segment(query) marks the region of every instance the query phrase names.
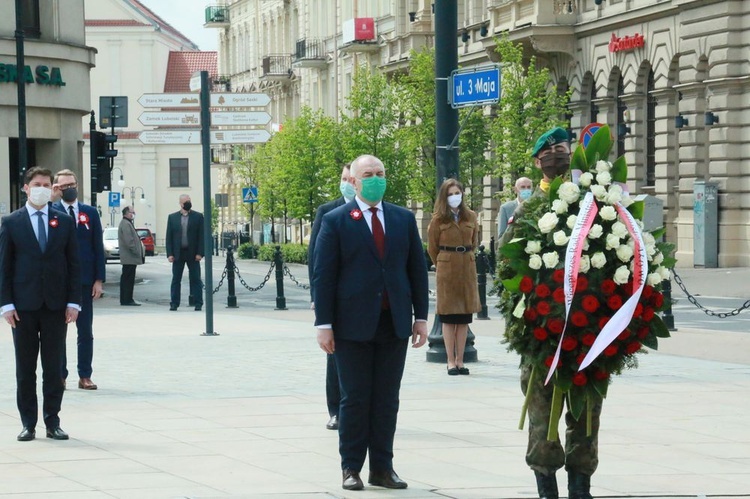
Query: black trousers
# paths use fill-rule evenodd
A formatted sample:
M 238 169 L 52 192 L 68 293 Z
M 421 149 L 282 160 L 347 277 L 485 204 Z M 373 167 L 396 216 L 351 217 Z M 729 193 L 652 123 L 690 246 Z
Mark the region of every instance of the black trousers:
M 38 403 L 36 391 L 37 379 L 36 374 L 37 360 L 41 351 L 43 406 L 43 422 L 48 429 L 60 426 L 59 413 L 64 392 L 60 374 L 67 327 L 65 320 L 65 310 L 51 310 L 44 306 L 40 309 L 33 311 L 17 311 L 20 320 L 16 323 L 17 327 L 12 330 L 16 362 L 17 404 L 23 427 L 35 428 L 38 420 Z
M 180 305 L 181 297 L 181 283 L 185 265 L 188 266 L 190 295 L 194 297 L 194 306 L 202 306 L 203 302 L 203 287 L 200 275 L 200 262 L 196 261 L 194 255 L 190 259 L 182 255 L 179 259 L 175 259 L 172 265 L 172 274 L 170 304 L 176 307 Z M 186 249 L 183 253 L 187 253 Z
M 326 377 L 326 398 L 329 416 L 338 416 L 341 396 L 340 395 L 339 379 L 334 356 L 331 354 L 327 354 Z
M 92 374 L 93 340 L 93 301 L 92 292 L 93 284 L 82 284 L 81 310 L 76 321 L 77 335 L 77 370 L 79 378 L 90 378 Z M 68 376 L 66 348 L 63 348 L 62 359 L 62 378 L 66 379 Z
M 369 465 L 371 471 L 388 471 L 393 469 L 393 445 L 399 405 L 399 393 L 409 339 L 396 338 L 390 311 L 384 310 L 381 315 L 375 338 L 366 342 L 337 339 L 334 355 L 338 369 L 341 392 L 341 399 L 339 415 L 339 448 L 342 468 L 360 472 L 369 451 Z
M 122 265 L 122 273 L 120 281 L 120 301 L 121 305 L 131 303 L 134 301 L 133 297 L 133 293 L 135 281 L 136 269 L 137 265 Z

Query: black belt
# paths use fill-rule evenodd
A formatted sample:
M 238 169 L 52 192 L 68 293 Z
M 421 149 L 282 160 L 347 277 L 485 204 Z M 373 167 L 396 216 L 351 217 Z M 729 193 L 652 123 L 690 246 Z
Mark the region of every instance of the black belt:
M 455 247 L 447 246 L 439 246 L 439 250 L 444 251 L 448 251 L 462 253 L 470 251 L 472 251 L 473 247 L 471 246 L 459 246 Z

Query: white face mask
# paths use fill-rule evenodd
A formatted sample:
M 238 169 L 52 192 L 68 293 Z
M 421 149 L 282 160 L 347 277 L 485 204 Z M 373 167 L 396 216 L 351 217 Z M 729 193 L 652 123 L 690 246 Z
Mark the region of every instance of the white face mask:
M 31 203 L 37 206 L 41 206 L 47 204 L 51 198 L 52 190 L 46 187 L 38 186 L 34 187 L 29 187 L 29 199 Z
M 458 194 L 450 195 L 447 197 L 447 201 L 450 207 L 452 208 L 456 208 L 461 205 L 462 199 L 462 194 Z

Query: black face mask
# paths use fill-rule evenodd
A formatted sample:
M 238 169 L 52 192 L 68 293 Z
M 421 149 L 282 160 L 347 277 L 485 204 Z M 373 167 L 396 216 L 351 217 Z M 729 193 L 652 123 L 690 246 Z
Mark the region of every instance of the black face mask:
M 541 167 L 542 171 L 548 178 L 552 179 L 556 177 L 564 175 L 568 171 L 570 164 L 570 153 L 563 151 L 559 151 L 547 155 L 540 159 Z
M 191 201 L 186 201 L 183 205 L 183 209 L 186 211 L 190 211 L 192 207 L 192 205 Z
M 64 189 L 62 192 L 62 199 L 66 202 L 71 203 L 77 199 L 77 188 L 73 187 L 69 187 L 71 188 Z

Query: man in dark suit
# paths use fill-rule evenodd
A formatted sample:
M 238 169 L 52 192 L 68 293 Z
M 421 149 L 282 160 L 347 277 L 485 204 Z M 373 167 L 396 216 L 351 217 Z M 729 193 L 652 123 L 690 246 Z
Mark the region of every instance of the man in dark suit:
M 399 392 L 409 337 L 413 347 L 421 347 L 427 339 L 428 283 L 424 254 L 414 215 L 408 210 L 382 201 L 386 185 L 384 166 L 378 158 L 366 154 L 352 162 L 351 173 L 356 191 L 356 199 L 324 215 L 314 254 L 313 286 L 318 342 L 323 351 L 334 355 L 338 370 L 342 397 L 339 416 L 339 448 L 342 465 L 342 488 L 349 490 L 360 490 L 364 487 L 359 474 L 369 451 L 369 484 L 397 489 L 407 488 L 407 483 L 399 478 L 393 468 L 393 445 L 399 402 Z
M 184 194 L 179 197 L 180 210 L 169 215 L 166 232 L 166 248 L 168 260 L 172 263 L 172 273 L 170 311 L 176 311 L 180 304 L 181 294 L 181 284 L 184 268 L 187 264 L 189 275 L 190 294 L 194 299 L 195 310 L 200 311 L 203 304 L 203 287 L 200 275 L 200 262 L 204 255 L 204 243 L 203 230 L 204 218 L 202 214 L 192 210 L 191 196 Z
M 50 170 L 37 167 L 27 169 L 23 188 L 29 198 L 26 205 L 3 218 L 0 227 L 0 303 L 2 316 L 12 327 L 16 363 L 17 403 L 23 427 L 17 438 L 20 442 L 34 440 L 38 415 L 38 404 L 36 392 L 36 367 L 40 349 L 43 374 L 43 418 L 48 439 L 65 440 L 70 437 L 60 428 L 59 414 L 64 389 L 60 379 L 61 367 L 67 324 L 76 321 L 80 309 L 81 297 L 79 254 L 74 220 L 49 206 L 54 178 Z
M 314 309 L 314 296 L 313 275 L 315 242 L 321 226 L 323 216 L 334 209 L 353 200 L 355 193 L 354 186 L 350 179 L 351 164 L 347 163 L 343 168 L 341 173 L 339 189 L 343 196 L 320 206 L 317 211 L 312 228 L 308 248 L 308 269 L 309 273 L 312 308 Z M 326 398 L 329 417 L 326 428 L 330 430 L 337 430 L 339 426 L 338 420 L 340 399 L 340 394 L 338 374 L 333 356 L 328 353 L 326 371 Z
M 76 321 L 77 335 L 77 370 L 79 378 L 78 387 L 84 390 L 97 390 L 97 385 L 92 382 L 93 334 L 93 302 L 101 297 L 106 274 L 101 221 L 96 208 L 79 202 L 77 176 L 73 171 L 65 169 L 56 173 L 54 181 L 53 196 L 62 198 L 53 204 L 53 208 L 68 214 L 72 217 L 76 226 L 81 274 L 81 310 Z M 62 379 L 64 384 L 68 374 L 66 352 L 63 348 L 62 365 Z

